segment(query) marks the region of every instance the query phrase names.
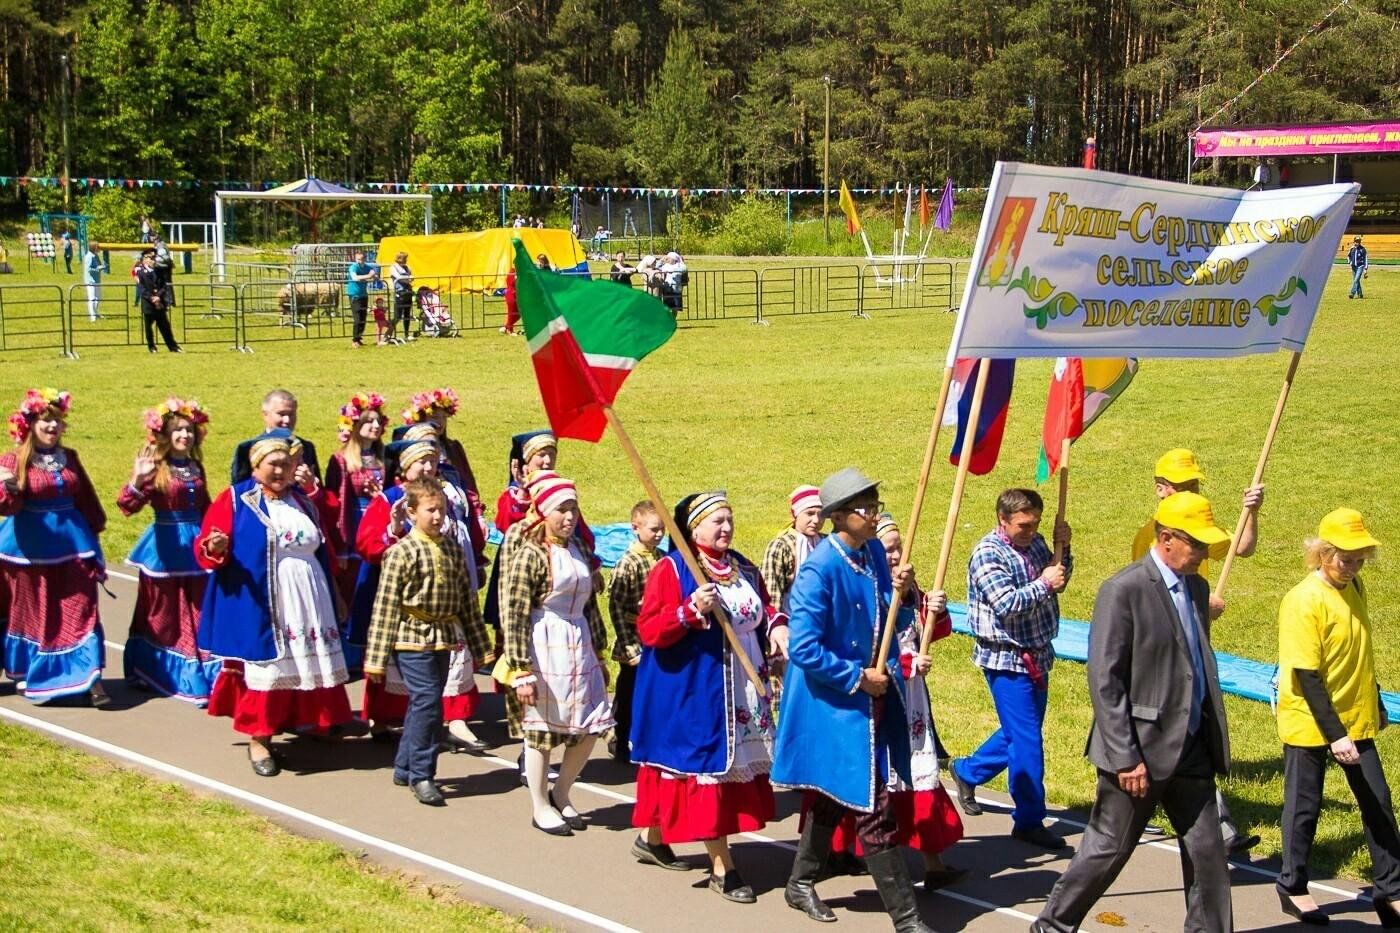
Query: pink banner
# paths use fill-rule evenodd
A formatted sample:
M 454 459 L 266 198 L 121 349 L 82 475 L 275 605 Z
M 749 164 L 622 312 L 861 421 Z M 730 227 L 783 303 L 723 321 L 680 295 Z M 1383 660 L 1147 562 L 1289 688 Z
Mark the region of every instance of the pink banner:
M 1251 157 L 1304 155 L 1400 153 L 1400 121 L 1373 123 L 1347 124 L 1199 131 L 1195 137 L 1195 157 Z

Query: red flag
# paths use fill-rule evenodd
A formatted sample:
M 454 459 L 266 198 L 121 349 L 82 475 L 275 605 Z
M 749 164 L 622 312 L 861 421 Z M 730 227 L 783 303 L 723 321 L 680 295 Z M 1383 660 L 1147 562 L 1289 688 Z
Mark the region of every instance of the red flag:
M 921 228 L 927 228 L 931 219 L 931 212 L 926 186 L 921 185 L 921 190 L 919 202 L 919 210 L 920 224 Z
M 1084 378 L 1083 363 L 1080 358 L 1062 358 L 1057 358 L 1048 394 L 1043 427 L 1042 449 L 1048 468 L 1048 475 L 1052 475 L 1059 466 L 1063 440 L 1076 440 L 1084 431 Z

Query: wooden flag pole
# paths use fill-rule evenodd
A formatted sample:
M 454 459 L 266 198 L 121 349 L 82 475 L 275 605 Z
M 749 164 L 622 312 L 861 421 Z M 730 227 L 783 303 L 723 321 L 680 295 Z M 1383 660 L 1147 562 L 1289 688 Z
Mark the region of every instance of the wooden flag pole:
M 686 540 L 675 523 L 671 510 L 665 506 L 665 502 L 630 437 L 612 407 L 605 405 L 602 409 L 619 442 L 640 480 L 648 497 L 655 506 L 673 545 L 678 551 L 695 580 L 701 582 L 707 579 Z M 744 672 L 761 696 L 769 696 L 769 689 L 759 676 L 738 638 L 722 605 L 717 604 L 711 615 L 711 620 L 719 626 Z
M 936 446 L 943 418 L 943 413 L 949 393 L 954 371 L 953 366 L 946 366 L 917 484 L 914 495 L 911 516 L 904 541 L 901 563 L 910 565 L 926 490 L 929 480 L 936 451 Z M 874 660 L 877 665 L 888 656 L 892 641 L 901 600 L 898 593 L 893 595 Z
M 1069 438 L 1062 439 L 1059 463 L 1059 480 L 1057 522 L 1065 520 L 1069 480 L 1071 442 Z M 1065 546 L 1057 541 L 1055 545 L 1054 556 L 1054 564 L 1063 564 Z
M 1262 484 L 1265 470 L 1271 451 L 1301 358 L 1301 350 L 1294 350 L 1292 355 L 1256 467 L 1250 487 Z M 1229 549 L 1214 587 L 1213 596 L 1220 598 L 1234 561 L 1249 513 L 1247 509 L 1242 512 L 1231 537 Z
M 970 405 L 969 415 L 959 450 L 959 463 L 940 550 L 939 558 L 931 591 L 943 590 L 962 499 L 970 466 L 971 451 L 975 441 L 976 431 L 992 361 L 983 358 L 978 368 L 978 375 Z M 934 626 L 927 626 L 922 635 L 919 653 L 927 654 Z

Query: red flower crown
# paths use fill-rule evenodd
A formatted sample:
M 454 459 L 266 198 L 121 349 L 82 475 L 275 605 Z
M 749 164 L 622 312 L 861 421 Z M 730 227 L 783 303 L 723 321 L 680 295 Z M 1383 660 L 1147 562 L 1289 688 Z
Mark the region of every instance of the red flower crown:
M 341 428 L 353 430 L 356 423 L 367 414 L 372 412 L 378 414 L 382 420 L 387 421 L 383 409 L 385 401 L 383 397 L 377 393 L 369 392 L 361 392 L 352 396 L 348 403 L 340 408 L 338 424 Z
M 460 401 L 454 390 L 447 386 L 439 389 L 415 394 L 410 401 L 410 405 L 402 413 L 404 423 L 410 425 L 428 420 L 436 412 L 441 412 L 450 417 L 457 413 Z
M 72 402 L 71 393 L 46 387 L 29 389 L 19 407 L 8 419 L 8 429 L 10 436 L 15 443 L 22 443 L 31 431 L 34 423 L 38 418 L 51 409 L 56 410 L 61 418 L 65 417 L 71 408 Z
M 177 416 L 187 419 L 195 429 L 198 439 L 202 442 L 207 433 L 207 426 L 210 419 L 208 413 L 202 409 L 198 401 L 193 399 L 186 400 L 171 396 L 155 408 L 146 410 L 143 417 L 147 435 L 147 442 L 152 445 L 157 442 L 169 418 Z

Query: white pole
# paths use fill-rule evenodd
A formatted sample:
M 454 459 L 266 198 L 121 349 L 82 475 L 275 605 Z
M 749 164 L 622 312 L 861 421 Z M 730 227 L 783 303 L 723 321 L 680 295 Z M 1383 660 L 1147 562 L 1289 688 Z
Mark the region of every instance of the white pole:
M 433 230 L 432 205 L 431 195 L 425 203 L 424 231 L 425 235 L 431 235 Z
M 214 200 L 215 212 L 214 247 L 214 265 L 211 269 L 212 273 L 216 268 L 221 278 L 223 273 L 225 260 L 224 255 L 225 247 L 223 202 L 220 194 L 216 191 Z

